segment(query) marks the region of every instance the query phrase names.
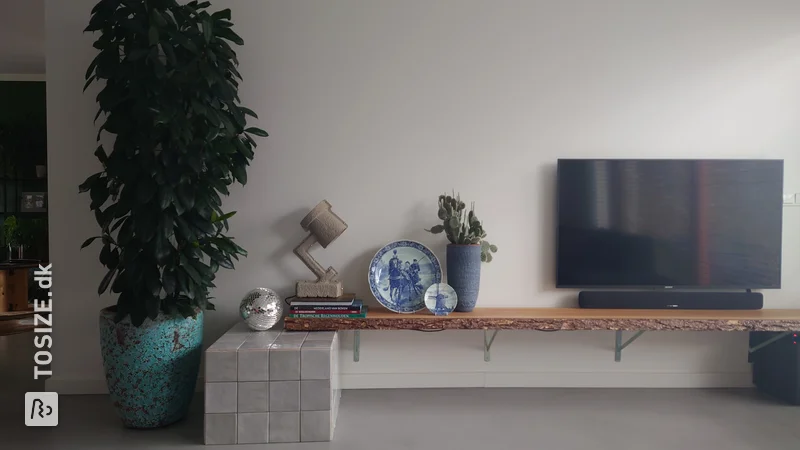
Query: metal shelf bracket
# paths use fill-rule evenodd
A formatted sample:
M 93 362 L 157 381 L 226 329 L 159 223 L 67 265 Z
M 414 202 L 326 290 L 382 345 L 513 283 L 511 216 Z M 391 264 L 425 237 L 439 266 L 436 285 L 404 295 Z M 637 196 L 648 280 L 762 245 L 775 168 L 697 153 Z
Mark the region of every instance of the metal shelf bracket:
M 620 363 L 621 359 L 622 350 L 628 346 L 641 336 L 646 331 L 639 331 L 634 334 L 630 339 L 623 343 L 622 340 L 623 336 L 621 331 L 615 331 L 615 361 Z
M 638 331 L 626 341 L 622 343 L 622 331 L 616 331 L 614 338 L 614 361 L 618 362 L 622 361 L 622 351 L 634 341 L 643 335 L 645 331 Z M 492 357 L 491 351 L 496 337 L 500 330 L 483 330 L 483 360 L 487 362 L 491 361 Z M 361 330 L 353 330 L 353 361 L 358 363 L 361 359 Z M 771 338 L 755 346 L 748 349 L 749 353 L 754 353 L 771 344 L 780 340 L 794 332 L 786 331 Z
M 777 341 L 793 333 L 794 332 L 783 332 L 779 334 L 752 347 L 749 347 L 749 353 L 751 354 Z
M 360 330 L 356 330 L 354 332 L 353 362 L 359 362 L 360 358 Z
M 499 331 L 500 330 L 492 330 L 490 336 L 490 330 L 484 330 L 484 361 L 489 362 L 490 360 L 490 349 Z M 360 330 L 353 330 L 353 362 L 360 362 Z
M 490 359 L 490 350 L 493 343 L 499 331 L 500 330 L 494 330 L 489 338 L 489 330 L 484 329 L 484 361 L 489 363 Z
M 615 361 L 620 363 L 623 348 L 624 349 L 646 332 L 642 330 L 637 332 L 623 343 L 623 331 L 615 331 Z M 500 330 L 492 330 L 484 329 L 484 362 L 490 362 L 491 358 L 490 351 L 496 337 Z M 753 353 L 793 333 L 794 332 L 783 332 L 755 346 L 749 348 L 749 353 Z M 353 362 L 360 362 L 360 330 L 354 330 L 353 337 Z

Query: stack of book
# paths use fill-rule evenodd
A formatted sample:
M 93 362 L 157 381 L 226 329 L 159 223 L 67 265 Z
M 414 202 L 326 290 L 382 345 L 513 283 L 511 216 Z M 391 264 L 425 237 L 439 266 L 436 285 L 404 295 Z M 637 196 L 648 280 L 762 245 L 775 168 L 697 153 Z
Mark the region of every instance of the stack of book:
M 354 294 L 345 294 L 337 298 L 302 298 L 298 297 L 290 301 L 289 317 L 294 318 L 362 318 L 366 317 L 368 306 L 364 306 L 362 300 L 356 299 Z

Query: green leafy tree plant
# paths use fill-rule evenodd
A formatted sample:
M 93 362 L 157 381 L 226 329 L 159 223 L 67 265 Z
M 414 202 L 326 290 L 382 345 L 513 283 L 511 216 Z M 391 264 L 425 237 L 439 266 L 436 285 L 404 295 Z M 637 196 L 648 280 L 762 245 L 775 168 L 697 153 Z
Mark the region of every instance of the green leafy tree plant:
M 21 227 L 19 226 L 19 222 L 15 216 L 11 215 L 6 218 L 3 223 L 3 231 L 5 243 L 8 248 L 17 247 L 21 244 Z
M 491 244 L 484 238 L 488 235 L 483 228 L 482 223 L 477 217 L 474 210 L 474 201 L 467 212 L 466 205 L 460 198 L 460 193 L 451 195 L 443 194 L 438 197 L 438 218 L 442 220 L 442 224 L 434 226 L 426 231 L 436 234 L 444 233 L 451 244 L 458 245 L 481 245 L 481 262 L 492 262 L 493 255 L 497 250 L 497 246 Z
M 94 153 L 103 167 L 79 186 L 80 192 L 87 192 L 101 233 L 83 242 L 82 249 L 98 239 L 103 245 L 98 258 L 107 271 L 98 288 L 98 295 L 110 290 L 117 295 L 116 322 L 129 317 L 135 327 L 160 315 L 194 317 L 200 309 L 215 309 L 208 295 L 219 267 L 232 269 L 239 256 L 246 256 L 246 251 L 225 234 L 229 229 L 228 219 L 236 212 L 224 212 L 220 196 L 227 196 L 232 183 L 247 183 L 246 168 L 254 157 L 255 137 L 267 137 L 267 132 L 247 125 L 247 116 L 258 118 L 253 111 L 241 105 L 238 93 L 238 58 L 231 45 L 243 45 L 242 39 L 233 31 L 230 9 L 209 13 L 209 2 L 179 4 L 176 0 L 101 0 L 94 8 L 86 31 L 100 33 L 93 45 L 99 52 L 87 69 L 85 90 L 94 82 L 102 87 L 96 97 L 99 108 L 95 120 L 101 119 L 97 141 L 106 133 L 113 137 L 113 147 L 98 146 Z

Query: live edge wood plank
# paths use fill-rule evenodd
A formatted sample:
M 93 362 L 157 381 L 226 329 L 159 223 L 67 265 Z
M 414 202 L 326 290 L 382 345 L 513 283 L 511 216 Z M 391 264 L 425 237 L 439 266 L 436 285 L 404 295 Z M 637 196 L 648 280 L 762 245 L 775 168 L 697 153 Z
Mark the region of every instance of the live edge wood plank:
M 800 331 L 800 310 L 785 310 L 771 309 L 744 311 L 710 310 L 601 310 L 573 308 L 476 308 L 472 313 L 452 313 L 447 316 L 434 316 L 430 313 L 398 314 L 384 309 L 376 308 L 369 311 L 366 318 L 354 319 L 342 318 L 310 319 L 286 318 L 284 324 L 286 331 L 370 330 L 500 329 L 505 330 L 610 330 L 697 331 Z

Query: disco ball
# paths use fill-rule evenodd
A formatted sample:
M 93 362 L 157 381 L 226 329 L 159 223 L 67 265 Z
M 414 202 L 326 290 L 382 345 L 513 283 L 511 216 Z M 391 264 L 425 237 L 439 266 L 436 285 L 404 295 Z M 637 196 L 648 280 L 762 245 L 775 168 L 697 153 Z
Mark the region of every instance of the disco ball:
M 240 305 L 240 314 L 250 328 L 256 331 L 264 331 L 270 329 L 282 318 L 283 306 L 282 300 L 278 294 L 271 289 L 265 288 L 256 288 L 245 295 Z

